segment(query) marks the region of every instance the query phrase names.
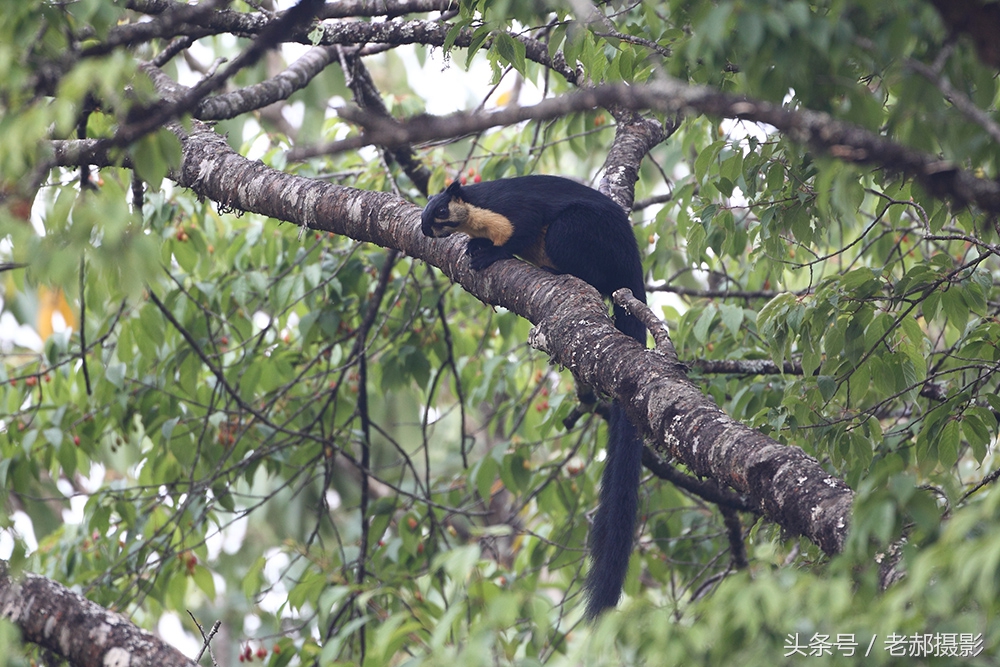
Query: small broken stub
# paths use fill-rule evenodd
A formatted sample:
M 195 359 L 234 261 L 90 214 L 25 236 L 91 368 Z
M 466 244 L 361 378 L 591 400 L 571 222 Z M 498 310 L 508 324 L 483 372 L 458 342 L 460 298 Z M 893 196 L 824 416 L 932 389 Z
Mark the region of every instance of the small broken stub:
M 533 348 L 545 352 L 549 352 L 546 335 L 539 326 L 533 326 L 529 332 L 527 344 Z

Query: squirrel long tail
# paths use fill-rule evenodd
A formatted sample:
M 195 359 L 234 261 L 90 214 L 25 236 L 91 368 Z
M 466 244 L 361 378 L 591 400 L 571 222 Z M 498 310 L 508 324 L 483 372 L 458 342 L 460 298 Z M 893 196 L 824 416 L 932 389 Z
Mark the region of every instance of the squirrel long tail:
M 615 607 L 620 598 L 632 550 L 638 507 L 643 441 L 638 431 L 627 416 L 621 402 L 613 401 L 608 430 L 607 456 L 601 482 L 599 505 L 590 534 L 591 563 L 585 585 L 587 619 L 594 619 L 605 609 Z M 615 325 L 620 331 L 645 344 L 646 330 L 639 320 L 615 306 Z
M 594 620 L 604 609 L 615 607 L 619 601 L 627 572 L 634 536 L 638 504 L 643 442 L 636 429 L 625 413 L 620 403 L 616 401 L 612 405 L 605 467 L 602 476 L 599 505 L 590 534 L 591 563 L 585 586 L 587 602 L 586 617 Z

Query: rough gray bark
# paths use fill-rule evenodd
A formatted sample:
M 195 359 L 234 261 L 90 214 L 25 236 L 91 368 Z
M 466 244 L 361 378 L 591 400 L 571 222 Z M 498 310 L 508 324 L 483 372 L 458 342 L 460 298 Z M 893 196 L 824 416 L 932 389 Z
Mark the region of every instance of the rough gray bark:
M 126 618 L 101 606 L 47 578 L 32 574 L 25 574 L 14 581 L 0 561 L 0 614 L 19 628 L 23 639 L 53 652 L 78 667 L 124 667 L 146 665 L 169 667 L 193 667 L 197 664 L 158 638 L 136 626 Z

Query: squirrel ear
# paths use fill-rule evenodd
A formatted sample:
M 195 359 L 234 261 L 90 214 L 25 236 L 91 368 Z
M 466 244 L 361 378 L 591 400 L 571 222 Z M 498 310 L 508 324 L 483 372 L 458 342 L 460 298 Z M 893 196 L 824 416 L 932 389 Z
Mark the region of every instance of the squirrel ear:
M 462 187 L 460 182 L 457 178 L 446 188 L 444 192 L 450 195 L 455 195 L 459 193 Z

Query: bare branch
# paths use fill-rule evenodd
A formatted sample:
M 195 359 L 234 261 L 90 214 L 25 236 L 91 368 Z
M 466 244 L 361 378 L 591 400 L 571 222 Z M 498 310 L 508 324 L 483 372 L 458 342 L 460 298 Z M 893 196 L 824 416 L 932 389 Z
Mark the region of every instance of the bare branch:
M 354 149 L 373 144 L 389 146 L 449 138 L 532 120 L 546 120 L 599 107 L 617 106 L 634 110 L 650 110 L 668 113 L 702 114 L 723 118 L 736 118 L 772 125 L 793 141 L 803 143 L 843 161 L 870 165 L 914 177 L 935 197 L 949 198 L 958 205 L 974 204 L 986 211 L 1000 214 L 1000 182 L 979 177 L 937 157 L 908 148 L 858 126 L 835 119 L 826 113 L 784 108 L 775 104 L 723 93 L 705 86 L 690 86 L 674 79 L 663 79 L 644 86 L 603 85 L 544 100 L 534 106 L 506 108 L 486 113 L 458 113 L 443 117 L 419 116 L 404 124 L 392 122 L 368 122 L 364 134 L 320 146 L 289 151 L 289 159 L 296 160 Z M 364 125 L 367 119 L 345 108 L 340 115 Z
M 747 375 L 779 375 L 783 374 L 798 375 L 804 374 L 800 362 L 785 360 L 780 367 L 773 361 L 769 359 L 728 359 L 712 360 L 700 359 L 686 362 L 690 368 L 695 369 L 703 373 Z
M 771 290 L 711 289 L 691 288 L 667 282 L 663 284 L 649 285 L 646 288 L 649 293 L 658 291 L 672 293 L 682 296 L 713 299 L 719 298 L 728 299 L 771 299 L 779 294 L 788 293 Z M 791 292 L 798 295 L 805 294 L 809 291 Z
M 629 289 L 623 288 L 616 291 L 613 295 L 613 300 L 633 316 L 637 317 L 652 334 L 656 345 L 656 349 L 665 355 L 673 362 L 678 363 L 676 350 L 670 338 L 668 329 L 663 321 L 656 317 L 655 313 L 646 304 L 635 297 Z
M 296 29 L 303 23 L 310 21 L 323 0 L 300 0 L 293 8 L 282 14 L 280 18 L 270 23 L 245 50 L 227 64 L 223 70 L 203 80 L 166 104 L 147 110 L 149 113 L 140 119 L 123 127 L 113 138 L 106 141 L 115 145 L 126 145 L 144 135 L 161 127 L 167 122 L 188 112 L 207 96 L 221 87 L 241 70 L 252 65 L 268 50 L 275 47 L 287 34 Z
M 288 99 L 294 92 L 305 87 L 336 58 L 336 47 L 320 46 L 311 49 L 280 73 L 272 78 L 257 84 L 228 93 L 203 100 L 194 112 L 195 117 L 204 120 L 215 120 L 233 118 L 245 112 L 261 108 L 279 101 Z
M 338 0 L 334 2 L 328 2 L 318 14 L 319 18 L 323 19 L 384 16 L 390 18 L 414 13 L 441 12 L 458 8 L 458 0 Z
M 343 68 L 356 101 L 362 110 L 371 117 L 391 121 L 392 118 L 363 60 L 355 54 L 346 54 L 344 47 L 334 47 L 341 50 Z M 429 195 L 428 188 L 431 172 L 419 159 L 410 145 L 402 145 L 384 149 L 387 158 L 396 162 L 424 195 Z
M 710 480 L 701 480 L 681 472 L 676 468 L 655 455 L 650 449 L 646 448 L 643 453 L 643 465 L 659 478 L 670 482 L 679 488 L 721 507 L 727 507 L 735 510 L 755 513 L 759 512 L 742 497 Z

